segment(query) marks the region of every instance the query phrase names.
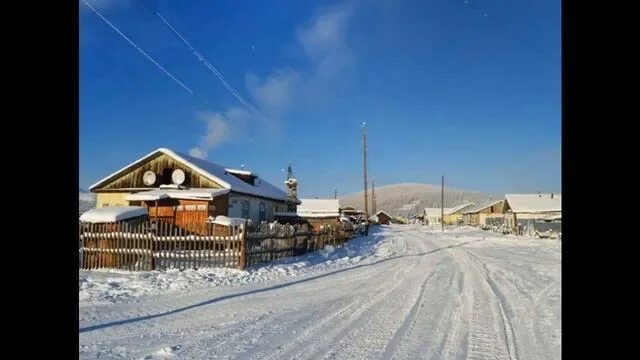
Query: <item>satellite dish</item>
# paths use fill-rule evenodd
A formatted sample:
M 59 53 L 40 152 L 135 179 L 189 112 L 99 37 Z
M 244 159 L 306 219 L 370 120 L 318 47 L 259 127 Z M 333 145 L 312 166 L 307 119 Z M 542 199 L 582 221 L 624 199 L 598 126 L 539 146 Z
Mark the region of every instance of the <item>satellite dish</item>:
M 185 180 L 185 172 L 180 169 L 175 169 L 172 173 L 172 177 L 171 175 L 172 181 L 173 183 L 179 185 L 183 184 Z
M 152 171 L 146 171 L 143 175 L 143 181 L 145 185 L 150 186 L 156 183 L 156 174 Z

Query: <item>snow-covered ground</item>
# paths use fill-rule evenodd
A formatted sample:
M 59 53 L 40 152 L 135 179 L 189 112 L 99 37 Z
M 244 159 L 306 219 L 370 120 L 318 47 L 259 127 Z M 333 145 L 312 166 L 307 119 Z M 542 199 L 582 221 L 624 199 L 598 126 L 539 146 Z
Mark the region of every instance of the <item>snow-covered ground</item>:
M 468 359 L 560 359 L 560 334 L 561 242 L 554 240 L 507 236 L 465 227 L 449 229 L 444 233 L 415 225 L 396 225 L 378 228 L 367 238 L 352 239 L 345 248 L 327 250 L 243 271 L 228 269 L 131 273 L 127 272 L 80 272 L 80 358 L 187 359 L 218 358 L 266 359 L 319 358 L 375 359 Z

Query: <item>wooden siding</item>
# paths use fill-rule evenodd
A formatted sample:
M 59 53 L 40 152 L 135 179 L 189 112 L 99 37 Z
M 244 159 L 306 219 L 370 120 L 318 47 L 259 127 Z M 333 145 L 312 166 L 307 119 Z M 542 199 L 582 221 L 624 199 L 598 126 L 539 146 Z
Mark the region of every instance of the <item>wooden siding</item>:
M 376 216 L 378 216 L 378 223 L 381 224 L 389 224 L 392 218 L 383 213 L 380 214 Z
M 210 202 L 205 200 L 166 199 L 163 199 L 157 202 L 157 207 L 155 201 L 144 201 L 142 205 L 148 209 L 148 215 L 150 220 L 159 220 L 180 227 L 185 227 L 189 224 L 204 224 L 209 215 L 209 208 Z
M 113 206 L 128 206 L 129 202 L 125 198 L 129 193 L 117 192 L 103 192 L 97 193 L 96 200 L 96 208 L 101 208 L 106 206 L 104 205 Z
M 185 181 L 183 185 L 194 188 L 223 188 L 219 184 L 205 177 L 194 171 L 189 167 L 164 154 L 159 154 L 139 164 L 138 164 L 122 173 L 113 177 L 101 186 L 91 191 L 97 192 L 121 189 L 130 189 L 157 188 L 160 184 L 171 184 L 170 178 L 163 182 L 163 172 L 169 168 L 171 172 L 174 169 L 180 169 L 184 171 L 185 175 Z M 145 185 L 142 178 L 144 173 L 150 170 L 156 174 L 156 183 L 151 186 Z

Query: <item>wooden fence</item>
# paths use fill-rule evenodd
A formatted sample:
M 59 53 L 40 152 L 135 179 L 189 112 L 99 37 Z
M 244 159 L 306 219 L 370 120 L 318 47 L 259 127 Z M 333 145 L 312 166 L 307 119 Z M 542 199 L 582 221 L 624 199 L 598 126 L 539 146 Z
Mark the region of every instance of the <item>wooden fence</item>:
M 128 223 L 93 224 L 79 223 L 79 269 L 113 268 L 137 271 L 176 268 L 181 269 L 211 267 L 243 268 L 260 263 L 272 261 L 283 257 L 294 256 L 321 249 L 326 245 L 340 246 L 353 235 L 353 230 L 342 226 L 326 226 L 312 232 L 306 225 L 263 224 L 249 229 L 245 224 L 230 227 L 205 223 L 177 226 L 172 223 L 147 221 L 134 224 Z

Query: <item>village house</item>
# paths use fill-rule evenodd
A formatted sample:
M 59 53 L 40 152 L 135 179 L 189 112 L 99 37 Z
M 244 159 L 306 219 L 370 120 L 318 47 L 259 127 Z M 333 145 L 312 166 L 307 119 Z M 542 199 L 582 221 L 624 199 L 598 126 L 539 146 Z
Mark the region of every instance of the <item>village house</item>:
M 393 222 L 393 217 L 391 216 L 383 210 L 380 210 L 374 215 L 370 217 L 370 221 L 371 221 L 375 223 L 387 225 Z
M 223 215 L 228 217 L 249 219 L 254 222 L 272 221 L 277 211 L 286 211 L 288 203 L 295 200 L 289 199 L 287 192 L 271 184 L 252 172 L 244 169 L 233 169 L 168 149 L 159 148 L 107 176 L 90 187 L 90 191 L 96 194 L 96 208 L 115 206 L 140 206 L 147 209 L 149 218 L 160 220 L 178 225 L 183 223 L 204 222 L 211 216 Z
M 423 213 L 423 217 L 422 215 L 424 225 L 429 225 L 431 226 L 440 225 L 442 220 L 442 208 L 424 208 Z M 449 208 L 444 208 L 445 212 L 449 210 Z
M 462 219 L 464 211 L 466 210 L 476 205 L 474 204 L 476 203 L 471 202 L 463 204 L 448 209 L 445 209 L 444 214 L 444 225 L 452 225 L 457 224 Z
M 275 216 L 279 223 L 306 223 L 310 225 L 312 229 L 316 230 L 325 225 L 335 225 L 340 224 L 340 214 L 339 199 L 299 199 L 296 211 L 276 212 Z
M 475 206 L 470 208 L 464 212 L 463 217 L 465 224 L 475 226 L 479 226 L 486 225 L 486 218 L 498 218 L 503 217 L 502 213 L 502 209 L 504 200 L 499 200 L 497 201 L 487 202 Z
M 561 232 L 561 220 L 562 206 L 560 194 L 506 194 L 503 207 L 504 223 L 505 227 L 511 232 L 518 234 L 534 235 L 538 232 L 544 232 L 548 231 L 557 232 Z
M 352 222 L 356 222 L 360 219 L 364 218 L 366 213 L 362 210 L 355 209 L 354 207 L 346 206 L 347 207 L 342 207 L 339 209 L 341 216 L 348 219 Z

